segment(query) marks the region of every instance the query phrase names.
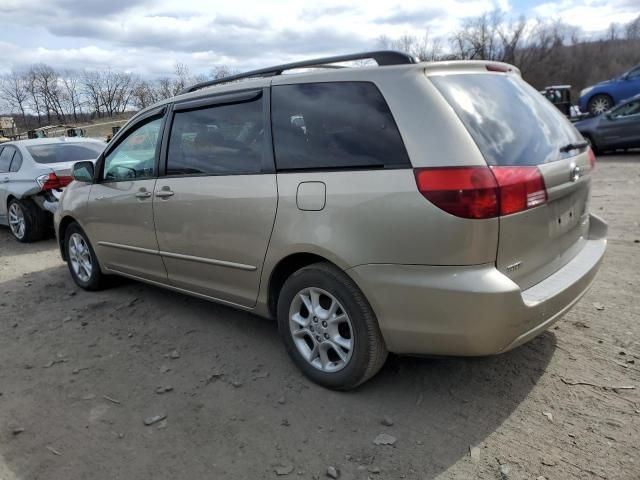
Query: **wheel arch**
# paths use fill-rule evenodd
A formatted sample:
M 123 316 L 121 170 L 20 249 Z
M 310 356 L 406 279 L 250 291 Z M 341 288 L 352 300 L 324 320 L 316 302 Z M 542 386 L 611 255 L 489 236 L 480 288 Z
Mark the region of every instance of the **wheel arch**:
M 307 252 L 296 252 L 288 255 L 279 260 L 270 273 L 267 291 L 267 305 L 269 314 L 275 319 L 277 316 L 277 304 L 280 292 L 286 280 L 296 271 L 309 265 L 321 262 L 328 263 L 343 271 L 341 267 L 327 258 L 319 254 Z
M 64 246 L 66 231 L 69 226 L 73 223 L 79 224 L 76 219 L 69 215 L 62 218 L 59 224 L 57 234 L 58 241 L 61 254 L 64 261 L 67 260 Z
M 605 96 L 609 98 L 611 101 L 613 107 L 616 103 L 616 99 L 614 95 L 608 91 L 603 90 L 601 91 L 591 92 L 588 98 L 587 99 L 585 104 L 587 108 L 588 109 L 591 102 L 595 97 L 601 96 Z

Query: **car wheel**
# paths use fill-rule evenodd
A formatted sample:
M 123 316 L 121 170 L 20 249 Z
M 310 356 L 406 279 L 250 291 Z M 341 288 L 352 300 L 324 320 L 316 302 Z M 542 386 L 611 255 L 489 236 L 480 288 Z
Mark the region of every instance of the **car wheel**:
M 69 270 L 73 279 L 78 286 L 86 290 L 97 290 L 101 288 L 104 276 L 101 272 L 95 253 L 87 237 L 78 224 L 74 223 L 67 227 L 65 234 L 64 248 Z
M 278 303 L 278 321 L 279 331 L 289 355 L 306 376 L 315 382 L 328 388 L 344 390 L 352 389 L 370 378 L 378 372 L 386 360 L 387 352 L 374 312 L 365 297 L 350 277 L 334 266 L 326 263 L 317 263 L 298 270 L 287 279 L 280 293 Z
M 593 97 L 589 100 L 587 108 L 590 113 L 594 115 L 598 115 L 603 113 L 613 107 L 613 100 L 609 95 L 605 94 L 598 94 Z
M 10 230 L 13 236 L 19 241 L 25 243 L 33 242 L 44 238 L 46 218 L 45 213 L 41 210 L 29 199 L 22 200 L 12 199 L 8 205 L 8 221 Z

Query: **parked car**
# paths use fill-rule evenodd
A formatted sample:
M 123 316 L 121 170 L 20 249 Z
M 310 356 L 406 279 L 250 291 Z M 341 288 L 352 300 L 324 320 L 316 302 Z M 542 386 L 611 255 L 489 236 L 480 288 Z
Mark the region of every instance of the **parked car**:
M 604 152 L 608 150 L 635 148 L 640 148 L 640 94 L 624 102 L 602 115 L 586 119 L 575 123 L 575 126 L 590 144 L 595 152 Z
M 363 383 L 381 368 L 389 351 L 401 354 L 486 355 L 507 351 L 535 337 L 554 323 L 589 289 L 606 249 L 606 224 L 588 211 L 593 156 L 579 133 L 559 111 L 523 80 L 515 66 L 485 61 L 415 63 L 412 57 L 396 52 L 374 52 L 277 66 L 195 85 L 181 94 L 141 111 L 117 134 L 96 163 L 80 162 L 74 166 L 74 181 L 63 194 L 54 218 L 61 251 L 76 284 L 87 290 L 99 289 L 106 275 L 117 274 L 277 319 L 281 337 L 292 359 L 307 376 L 326 387 L 348 389 Z M 284 71 L 372 57 L 380 65 L 280 75 Z
M 0 145 L 0 225 L 8 225 L 11 233 L 19 242 L 32 242 L 41 239 L 52 224 L 52 213 L 57 206 L 60 193 L 72 179 L 71 170 L 74 163 L 80 160 L 95 160 L 104 149 L 105 143 L 95 140 L 78 138 L 70 139 L 60 137 L 13 141 Z
M 622 101 L 630 98 L 640 93 L 640 65 L 624 73 L 618 78 L 607 80 L 586 88 L 580 92 L 579 106 L 581 111 L 594 115 L 598 115 L 607 111 Z

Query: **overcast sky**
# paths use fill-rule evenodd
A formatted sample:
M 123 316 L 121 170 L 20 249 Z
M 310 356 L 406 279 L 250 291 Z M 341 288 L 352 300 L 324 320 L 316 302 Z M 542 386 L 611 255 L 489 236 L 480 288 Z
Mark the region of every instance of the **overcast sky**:
M 640 14 L 640 0 L 559 0 L 551 2 L 543 0 L 392 0 L 316 1 L 203 0 L 0 0 L 0 72 L 42 61 L 56 68 L 91 68 L 105 66 L 137 73 L 146 77 L 155 77 L 172 73 L 175 62 L 187 63 L 194 74 L 208 72 L 212 66 L 224 64 L 236 69 L 251 68 L 316 56 L 339 54 L 376 48 L 380 35 L 395 37 L 405 34 L 422 35 L 428 28 L 432 35 L 447 38 L 464 19 L 500 7 L 508 18 L 524 14 L 529 17 L 558 18 L 581 28 L 588 34 L 606 29 L 611 22 L 626 23 Z

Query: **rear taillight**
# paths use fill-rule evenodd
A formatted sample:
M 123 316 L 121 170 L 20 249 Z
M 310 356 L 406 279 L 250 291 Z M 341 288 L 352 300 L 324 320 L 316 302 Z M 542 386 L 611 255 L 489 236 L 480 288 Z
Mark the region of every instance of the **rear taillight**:
M 596 158 L 595 154 L 590 146 L 589 146 L 587 151 L 588 153 L 589 162 L 590 168 L 591 170 L 595 169 L 596 163 Z
M 443 210 L 458 217 L 474 219 L 492 218 L 502 215 L 507 215 L 533 208 L 546 202 L 547 196 L 543 178 L 537 167 L 482 167 L 472 166 L 468 167 L 439 167 L 414 169 L 418 189 L 424 197 Z
M 516 167 L 504 167 L 491 167 L 499 187 L 500 194 L 499 198 L 500 208 L 500 215 L 507 215 L 529 209 L 545 203 L 547 199 L 547 194 L 543 178 L 536 166 Z
M 450 168 L 421 168 L 414 171 L 418 189 L 427 199 L 440 208 L 456 216 L 465 218 L 478 219 L 495 217 L 498 213 L 498 194 L 496 181 L 488 167 L 452 167 Z
M 43 191 L 47 190 L 60 189 L 66 187 L 74 179 L 70 176 L 59 176 L 52 172 L 52 173 L 42 175 L 36 178 L 36 181 L 40 187 Z

